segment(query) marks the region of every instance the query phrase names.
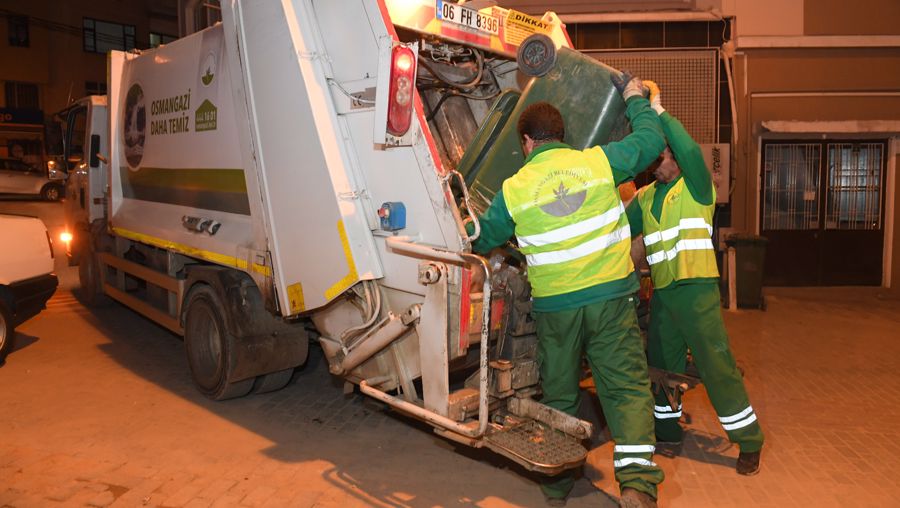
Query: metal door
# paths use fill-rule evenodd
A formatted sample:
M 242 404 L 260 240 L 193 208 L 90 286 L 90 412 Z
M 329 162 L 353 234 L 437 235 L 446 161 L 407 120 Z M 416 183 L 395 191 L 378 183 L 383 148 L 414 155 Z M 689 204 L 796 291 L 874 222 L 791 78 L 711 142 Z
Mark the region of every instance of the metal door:
M 864 140 L 841 141 L 826 140 L 813 142 L 795 141 L 773 141 L 763 143 L 763 163 L 761 193 L 761 234 L 769 239 L 765 268 L 765 285 L 788 286 L 878 285 L 882 283 L 884 195 L 886 141 Z

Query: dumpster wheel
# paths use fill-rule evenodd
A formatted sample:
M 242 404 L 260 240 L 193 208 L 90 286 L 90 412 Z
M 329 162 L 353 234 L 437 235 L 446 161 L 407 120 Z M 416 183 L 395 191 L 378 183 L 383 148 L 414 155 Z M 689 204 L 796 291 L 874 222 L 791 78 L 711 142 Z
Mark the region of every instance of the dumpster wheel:
M 552 69 L 556 62 L 557 56 L 556 48 L 552 40 L 547 36 L 543 34 L 535 34 L 528 37 L 519 47 L 517 54 L 517 64 L 520 71 L 529 76 L 538 77 L 543 76 Z

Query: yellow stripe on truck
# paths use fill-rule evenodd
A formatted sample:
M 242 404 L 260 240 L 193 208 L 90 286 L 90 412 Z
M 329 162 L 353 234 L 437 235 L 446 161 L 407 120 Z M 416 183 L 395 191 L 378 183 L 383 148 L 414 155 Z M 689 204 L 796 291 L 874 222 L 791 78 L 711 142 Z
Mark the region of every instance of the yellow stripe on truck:
M 337 225 L 338 232 L 341 242 L 345 258 L 348 265 L 349 273 L 329 288 L 325 293 L 326 300 L 330 300 L 337 296 L 353 285 L 358 280 L 358 276 L 344 225 L 342 220 L 338 220 Z
M 148 235 L 114 227 L 113 232 L 122 237 L 150 245 L 174 251 L 186 255 L 191 256 L 222 265 L 229 266 L 243 270 L 247 270 L 248 264 L 246 260 L 222 254 L 204 250 L 171 241 L 158 238 Z M 251 263 L 251 270 L 270 278 L 272 274 L 271 268 L 257 263 Z

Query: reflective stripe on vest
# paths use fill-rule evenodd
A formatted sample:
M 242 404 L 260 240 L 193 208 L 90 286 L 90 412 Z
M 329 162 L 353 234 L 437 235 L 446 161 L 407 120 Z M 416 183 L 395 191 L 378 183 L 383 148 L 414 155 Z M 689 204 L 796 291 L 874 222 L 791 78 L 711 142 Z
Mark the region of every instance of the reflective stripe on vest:
M 675 281 L 693 278 L 718 277 L 718 271 L 715 260 L 715 250 L 711 239 L 712 231 L 711 223 L 714 205 L 703 205 L 697 202 L 686 188 L 685 181 L 681 178 L 668 192 L 664 199 L 660 220 L 656 220 L 651 211 L 656 190 L 656 185 L 652 184 L 640 189 L 637 198 L 641 208 L 644 225 L 644 240 L 653 283 L 655 288 L 663 288 Z
M 630 232 L 624 207 L 621 202 L 607 158 L 599 146 L 582 151 L 565 148 L 554 148 L 538 154 L 502 185 L 507 208 L 515 224 L 515 232 L 521 252 L 527 257 L 528 275 L 534 297 L 554 296 L 625 278 L 633 271 L 630 256 Z

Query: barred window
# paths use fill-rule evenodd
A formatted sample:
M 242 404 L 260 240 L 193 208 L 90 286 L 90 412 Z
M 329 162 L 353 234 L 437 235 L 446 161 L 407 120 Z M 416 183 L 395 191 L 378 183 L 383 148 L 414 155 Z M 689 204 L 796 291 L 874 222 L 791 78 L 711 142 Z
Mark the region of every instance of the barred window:
M 7 16 L 8 24 L 8 39 L 10 46 L 21 47 L 29 47 L 30 43 L 29 38 L 29 24 L 27 16 L 16 16 L 10 15 Z
M 38 84 L 9 81 L 5 82 L 5 94 L 6 106 L 10 108 L 40 109 L 39 90 Z

